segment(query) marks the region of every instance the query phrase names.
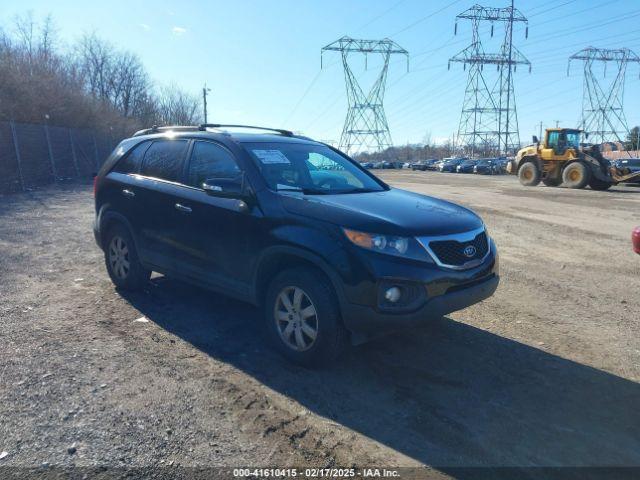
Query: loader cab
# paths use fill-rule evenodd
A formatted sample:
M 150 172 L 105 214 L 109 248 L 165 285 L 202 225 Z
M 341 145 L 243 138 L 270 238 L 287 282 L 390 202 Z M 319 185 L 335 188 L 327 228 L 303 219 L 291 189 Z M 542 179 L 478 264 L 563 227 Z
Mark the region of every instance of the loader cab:
M 576 157 L 580 144 L 581 130 L 573 129 L 547 129 L 545 135 L 544 143 L 540 152 L 542 160 L 551 161 L 562 161 L 571 159 Z

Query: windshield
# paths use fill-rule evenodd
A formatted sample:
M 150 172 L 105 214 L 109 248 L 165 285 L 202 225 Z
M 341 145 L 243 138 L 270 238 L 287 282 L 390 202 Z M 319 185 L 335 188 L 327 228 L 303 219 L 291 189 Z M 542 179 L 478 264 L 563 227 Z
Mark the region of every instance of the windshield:
M 270 189 L 280 191 L 299 191 L 310 194 L 355 193 L 359 192 L 380 191 L 386 189 L 373 178 L 344 157 L 324 145 L 287 142 L 280 143 L 245 143 L 244 146 L 250 154 L 264 177 Z
M 569 148 L 573 148 L 578 149 L 580 145 L 580 132 L 578 131 L 573 132 L 569 131 L 568 131 L 566 135 L 567 139 L 567 145 Z

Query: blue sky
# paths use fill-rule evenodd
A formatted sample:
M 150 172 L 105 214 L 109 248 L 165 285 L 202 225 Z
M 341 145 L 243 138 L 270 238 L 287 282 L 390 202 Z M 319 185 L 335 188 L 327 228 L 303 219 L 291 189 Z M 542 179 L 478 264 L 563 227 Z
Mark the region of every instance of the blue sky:
M 175 83 L 187 90 L 200 93 L 204 81 L 212 89 L 209 105 L 209 121 L 265 125 L 289 128 L 323 140 L 339 140 L 346 111 L 346 94 L 339 54 L 325 56 L 324 69 L 320 70 L 320 48 L 344 35 L 368 39 L 390 37 L 410 52 L 410 73 L 401 58 L 391 60 L 385 106 L 394 143 L 420 142 L 428 132 L 434 140 L 442 140 L 457 131 L 466 78 L 461 65 L 454 65 L 447 71 L 447 60 L 470 43 L 470 22 L 461 22 L 454 37 L 455 16 L 475 3 L 467 0 L 326 0 L 144 1 L 81 2 L 68 0 L 30 0 L 14 1 L 0 0 L 0 25 L 7 27 L 15 15 L 31 10 L 39 17 L 51 12 L 63 41 L 69 43 L 86 32 L 93 32 L 119 46 L 136 52 L 143 60 L 153 79 L 160 84 Z M 541 120 L 544 125 L 576 125 L 580 115 L 582 92 L 582 67 L 576 63 L 567 77 L 567 57 L 588 45 L 607 48 L 628 47 L 640 52 L 640 0 L 519 0 L 516 5 L 529 19 L 529 39 L 525 39 L 523 27 L 514 31 L 514 43 L 532 63 L 532 73 L 520 68 L 514 77 L 521 139 L 527 142 Z M 625 95 L 628 124 L 640 124 L 640 64 L 631 64 L 628 70 Z M 376 65 L 371 59 L 366 72 L 363 60 L 353 58 L 353 69 L 365 86 L 372 80 Z M 507 2 L 492 2 L 487 6 L 506 6 Z

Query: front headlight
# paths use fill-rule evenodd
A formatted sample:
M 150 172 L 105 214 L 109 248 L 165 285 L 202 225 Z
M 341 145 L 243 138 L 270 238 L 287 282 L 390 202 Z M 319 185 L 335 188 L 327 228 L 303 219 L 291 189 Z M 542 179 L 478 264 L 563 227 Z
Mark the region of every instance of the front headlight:
M 354 244 L 365 249 L 381 253 L 408 258 L 424 261 L 432 261 L 430 256 L 417 242 L 414 238 L 393 236 L 380 234 L 369 233 L 343 228 L 346 237 Z

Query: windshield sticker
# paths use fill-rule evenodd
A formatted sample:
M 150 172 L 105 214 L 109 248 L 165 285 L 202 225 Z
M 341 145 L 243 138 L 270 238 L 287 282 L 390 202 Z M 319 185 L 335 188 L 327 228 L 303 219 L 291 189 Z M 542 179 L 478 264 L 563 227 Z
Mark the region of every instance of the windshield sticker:
M 253 150 L 253 152 L 263 164 L 289 164 L 291 163 L 287 157 L 279 150 Z

